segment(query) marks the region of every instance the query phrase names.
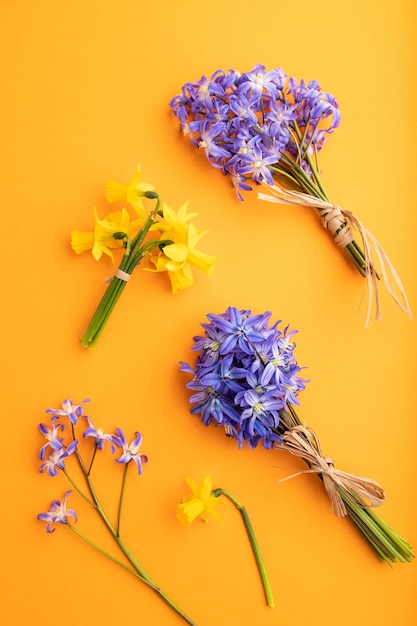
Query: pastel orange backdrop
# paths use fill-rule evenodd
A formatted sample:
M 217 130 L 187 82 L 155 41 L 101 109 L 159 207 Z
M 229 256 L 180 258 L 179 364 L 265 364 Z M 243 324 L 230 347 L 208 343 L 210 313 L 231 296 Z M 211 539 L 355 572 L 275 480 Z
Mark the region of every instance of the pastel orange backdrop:
M 311 380 L 301 397 L 300 416 L 318 432 L 325 452 L 334 458 L 338 467 L 377 479 L 387 492 L 380 514 L 417 547 L 415 490 L 417 430 L 415 416 L 416 329 L 385 292 L 381 295 L 384 319 L 364 331 L 364 283 L 321 227 L 312 210 L 260 203 L 254 194 L 239 204 L 228 180 L 182 137 L 167 104 L 183 83 L 222 68 L 250 69 L 258 62 L 301 78 L 316 79 L 339 100 L 343 121 L 322 152 L 320 164 L 330 198 L 356 214 L 384 245 L 404 282 L 412 308 L 417 312 L 415 231 L 417 226 L 415 177 L 416 5 L 410 0 L 354 0 L 283 3 L 168 2 L 91 0 L 16 2 L 1 4 L 2 114 L 2 342 L 2 623 L 8 626 L 39 625 L 51 620 L 63 626 L 124 622 L 170 626 L 181 622 L 148 588 L 80 542 L 62 526 L 50 537 L 36 515 L 67 490 L 63 475 L 53 479 L 39 473 L 40 422 L 45 420 L 45 408 L 90 397 L 89 414 L 107 430 L 120 425 L 129 437 L 139 429 L 149 461 L 141 478 L 129 473 L 124 526 L 127 542 L 154 579 L 201 626 L 307 625 L 416 624 L 416 564 L 381 565 L 348 521 L 334 518 L 320 482 L 310 474 L 278 485 L 276 481 L 301 465 L 279 452 L 240 450 L 218 430 L 204 427 L 189 412 L 186 378 L 178 369 L 178 361 L 192 359 L 191 342 L 208 312 L 221 312 L 229 305 L 272 314 L 297 329 L 297 356 Z M 136 270 L 94 352 L 85 351 L 78 341 L 114 268 L 106 259 L 97 264 L 90 255 L 76 256 L 69 247 L 70 230 L 91 228 L 93 204 L 105 212 L 104 187 L 110 178 L 127 182 L 140 160 L 144 180 L 155 185 L 166 202 L 175 208 L 189 198 L 200 228 L 210 229 L 201 247 L 219 260 L 211 277 L 196 273 L 194 287 L 173 297 L 166 277 Z M 182 527 L 175 518 L 175 505 L 186 492 L 184 478 L 208 475 L 247 506 L 261 546 L 278 606 L 268 609 L 238 514 L 228 502 L 221 507 L 222 520 Z M 109 547 L 103 530 L 71 496 L 79 514 L 78 527 Z M 121 480 L 120 466 L 110 466 L 101 475 L 107 499 Z

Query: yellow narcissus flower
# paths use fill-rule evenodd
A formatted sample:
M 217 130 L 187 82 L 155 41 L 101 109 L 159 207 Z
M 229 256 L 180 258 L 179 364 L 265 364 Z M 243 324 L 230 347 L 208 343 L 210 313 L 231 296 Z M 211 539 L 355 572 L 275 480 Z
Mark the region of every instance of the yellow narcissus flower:
M 198 483 L 191 478 L 186 478 L 186 482 L 191 489 L 192 493 L 187 495 L 182 499 L 181 503 L 176 506 L 176 515 L 180 522 L 185 525 L 190 525 L 198 516 L 206 522 L 208 521 L 207 514 L 211 514 L 220 521 L 221 519 L 219 514 L 215 507 L 223 502 L 217 497 L 212 495 L 212 480 L 210 476 L 206 476 Z
M 227 491 L 219 488 L 212 491 L 212 480 L 210 476 L 206 476 L 198 483 L 190 478 L 186 478 L 187 483 L 191 489 L 192 493 L 187 495 L 182 499 L 181 503 L 176 506 L 176 516 L 181 523 L 185 525 L 190 525 L 198 516 L 206 522 L 208 521 L 207 514 L 211 514 L 220 521 L 221 519 L 219 514 L 215 507 L 223 502 L 219 498 L 219 496 L 224 496 L 236 507 L 240 514 L 244 524 L 257 565 L 264 589 L 267 604 L 271 607 L 275 606 L 272 592 L 265 566 L 255 534 L 247 512 L 243 505 Z
M 128 211 L 124 208 L 120 211 L 110 213 L 103 219 L 99 218 L 95 207 L 94 206 L 95 227 L 93 232 L 85 232 L 75 231 L 71 232 L 71 248 L 78 254 L 88 250 L 92 250 L 92 254 L 95 260 L 99 260 L 103 253 L 108 255 L 114 263 L 114 257 L 110 249 L 123 247 L 123 240 L 114 238 L 113 234 L 117 232 L 122 232 L 132 239 L 137 229 L 143 224 L 141 219 L 130 221 L 130 217 Z
M 197 213 L 186 213 L 189 205 L 189 201 L 186 201 L 176 212 L 168 205 L 164 203 L 163 206 L 163 220 L 153 225 L 151 230 L 159 230 L 166 236 L 163 238 L 167 239 L 166 233 L 173 233 L 171 238 L 175 239 L 183 237 L 187 231 L 188 226 L 187 222 L 197 216 Z
M 131 205 L 142 219 L 145 219 L 145 208 L 142 199 L 147 191 L 154 191 L 154 187 L 152 185 L 142 182 L 140 165 L 138 165 L 137 171 L 132 178 L 129 184 L 122 184 L 111 180 L 107 185 L 105 194 L 107 199 L 110 203 L 121 201 L 126 202 Z
M 187 214 L 188 201 L 180 207 L 177 213 L 167 205 L 163 204 L 163 220 L 153 225 L 150 230 L 159 230 L 161 234 L 160 240 L 168 240 L 174 242 L 163 247 L 162 251 L 156 256 L 150 258 L 155 267 L 157 272 L 167 271 L 171 282 L 172 289 L 174 293 L 191 285 L 193 281 L 191 265 L 196 267 L 208 275 L 212 271 L 216 258 L 196 249 L 197 242 L 205 235 L 207 231 L 199 232 L 195 225 L 187 222 L 198 214 L 192 213 Z

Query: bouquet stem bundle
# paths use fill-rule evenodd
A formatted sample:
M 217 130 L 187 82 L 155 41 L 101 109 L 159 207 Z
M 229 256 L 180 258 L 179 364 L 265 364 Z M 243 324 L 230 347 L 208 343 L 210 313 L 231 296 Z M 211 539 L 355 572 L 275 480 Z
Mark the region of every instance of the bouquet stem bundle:
M 171 244 L 171 241 L 164 241 L 154 240 L 144 243 L 145 238 L 151 227 L 155 222 L 159 214 L 160 200 L 158 196 L 152 192 L 148 192 L 148 197 L 156 198 L 157 202 L 155 207 L 150 213 L 145 222 L 131 243 L 126 234 L 122 232 L 113 234 L 116 239 L 123 239 L 125 242 L 125 251 L 118 268 L 114 276 L 108 280 L 109 284 L 92 317 L 90 322 L 81 337 L 81 345 L 86 348 L 93 349 L 105 327 L 110 316 L 134 270 L 141 261 L 145 255 L 150 253 L 153 249 L 158 248 L 163 249 L 164 245 Z
M 403 562 L 410 562 L 414 557 L 412 549 L 406 540 L 402 537 L 379 516 L 375 512 L 370 505 L 377 506 L 384 501 L 384 493 L 377 483 L 369 479 L 348 475 L 351 480 L 345 484 L 338 480 L 327 483 L 328 477 L 328 469 L 333 474 L 333 463 L 331 459 L 323 458 L 324 464 L 324 472 L 320 472 L 320 467 L 314 467 L 305 445 L 295 449 L 289 436 L 295 431 L 301 432 L 305 444 L 306 439 L 321 457 L 321 452 L 315 432 L 303 425 L 292 405 L 288 404 L 287 408 L 280 410 L 280 426 L 276 431 L 284 442 L 275 444 L 275 448 L 294 454 L 304 460 L 310 468 L 307 472 L 314 472 L 323 482 L 327 492 L 332 501 L 333 510 L 337 516 L 347 516 L 361 534 L 380 560 L 391 564 L 396 561 Z M 332 489 L 336 490 L 337 498 L 332 499 Z M 364 483 L 368 489 L 363 489 Z M 361 493 L 365 494 L 364 498 Z

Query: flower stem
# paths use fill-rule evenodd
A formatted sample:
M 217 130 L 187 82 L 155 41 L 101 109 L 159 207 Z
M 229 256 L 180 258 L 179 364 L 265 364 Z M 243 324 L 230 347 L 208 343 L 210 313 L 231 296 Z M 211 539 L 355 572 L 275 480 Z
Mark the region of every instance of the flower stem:
M 297 139 L 300 144 L 300 153 L 310 168 L 311 176 L 306 173 L 301 164 L 286 154 L 282 155 L 278 164 L 270 167 L 273 175 L 284 177 L 289 180 L 292 187 L 296 186 L 301 191 L 330 203 L 330 200 L 319 174 L 316 166 L 308 150 L 303 148 L 303 138 L 296 122 L 294 121 L 295 140 Z M 356 241 L 354 240 L 343 248 L 362 276 L 366 277 L 370 270 L 375 272 L 374 268 L 369 268 L 366 263 L 364 253 Z M 336 231 L 335 235 L 339 234 Z
M 95 544 L 69 523 L 65 525 L 85 542 L 100 553 L 118 565 L 143 582 L 156 592 L 163 600 L 181 616 L 183 620 L 191 626 L 196 626 L 196 624 L 189 618 L 161 591 L 142 570 L 142 574 L 139 572 L 137 564 L 134 570 L 118 559 Z
M 411 546 L 407 542 L 370 508 L 365 506 L 361 506 L 354 502 L 343 489 L 339 489 L 339 492 L 346 505 L 349 517 L 354 524 L 361 532 L 381 561 L 385 561 L 391 566 L 394 561 L 407 562 L 413 561 L 414 556 Z
M 275 607 L 272 591 L 269 581 L 264 562 L 261 553 L 260 548 L 247 512 L 244 506 L 239 502 L 227 491 L 223 489 L 217 489 L 212 492 L 215 497 L 222 495 L 229 499 L 236 507 L 241 515 L 252 549 L 261 578 L 267 603 L 269 607 Z
M 196 626 L 195 622 L 193 621 L 158 587 L 132 554 L 122 539 L 119 534 L 121 509 L 121 505 L 123 498 L 124 485 L 126 476 L 126 468 L 123 479 L 121 498 L 119 502 L 118 525 L 117 530 L 114 528 L 101 504 L 97 495 L 90 476 L 84 467 L 84 463 L 80 462 L 92 499 L 92 502 L 82 493 L 68 475 L 68 473 L 64 472 L 67 478 L 77 491 L 88 503 L 94 507 L 121 551 L 133 567 L 139 578 L 154 590 L 163 601 L 171 608 L 190 626 Z M 115 559 L 90 542 L 91 545 L 113 560 Z M 115 560 L 126 569 L 131 569 Z
M 80 532 L 77 528 L 69 523 L 65 525 L 81 539 L 85 542 L 91 547 L 130 573 L 143 582 L 149 585 L 149 582 L 139 575 L 135 570 L 131 568 L 121 561 L 97 545 Z M 154 588 L 151 584 L 150 587 Z
M 81 490 L 71 477 L 65 468 L 62 469 L 62 470 L 64 474 L 68 481 L 79 495 L 89 504 L 94 507 L 95 506 L 94 502 L 87 497 Z
M 93 349 L 105 326 L 118 300 L 126 285 L 126 281 L 114 276 L 107 288 L 87 328 L 81 337 L 81 342 L 82 346 L 89 349 Z
M 129 465 L 127 462 L 124 466 L 123 477 L 121 491 L 120 495 L 118 511 L 117 524 L 116 531 L 118 536 L 120 536 L 120 531 L 121 517 L 122 507 L 124 496 L 124 495 L 127 473 Z
M 93 465 L 96 456 L 97 450 L 97 443 L 95 443 L 94 449 L 89 466 L 88 471 L 87 469 L 86 475 L 90 475 Z

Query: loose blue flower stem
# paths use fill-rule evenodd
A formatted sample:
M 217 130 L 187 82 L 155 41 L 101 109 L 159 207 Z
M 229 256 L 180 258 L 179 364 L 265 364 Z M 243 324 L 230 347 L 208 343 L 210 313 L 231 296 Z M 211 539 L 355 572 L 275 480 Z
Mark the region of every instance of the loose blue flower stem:
M 133 567 L 134 571 L 116 559 L 94 544 L 80 533 L 72 525 L 66 524 L 85 541 L 104 555 L 120 565 L 135 575 L 153 589 L 164 602 L 171 608 L 190 626 L 196 626 L 196 623 L 183 612 L 155 583 L 143 568 L 128 548 L 119 534 L 123 496 L 127 470 L 127 464 L 125 466 L 118 514 L 117 529 L 113 526 L 108 517 L 99 500 L 92 482 L 90 474 L 92 463 L 90 463 L 89 471 L 87 472 L 81 456 L 77 451 L 76 456 L 89 490 L 91 499 L 86 496 L 67 472 L 64 467 L 62 471 L 70 483 L 81 497 L 96 510 L 106 527 L 124 555 Z
M 237 508 L 243 520 L 245 527 L 252 549 L 262 582 L 267 603 L 269 607 L 273 608 L 275 605 L 271 587 L 264 562 L 261 553 L 260 548 L 247 512 L 244 506 L 226 490 L 218 488 L 214 490 L 211 494 L 217 497 L 222 495 L 229 499 Z
M 158 594 L 160 598 L 178 614 L 185 622 L 191 626 L 196 626 L 195 622 L 190 619 L 162 590 L 158 587 L 133 555 L 112 525 L 97 498 L 97 496 L 94 496 L 95 502 L 95 506 L 99 514 L 109 531 L 121 550 L 137 572 L 142 579 Z
M 95 505 L 94 501 L 88 498 L 82 491 L 71 477 L 68 472 L 64 467 L 62 471 L 65 476 L 69 482 L 78 494 L 89 504 L 94 507 L 95 507 Z
M 67 522 L 66 526 L 87 544 L 112 561 L 152 588 L 155 590 L 157 589 L 152 585 L 144 578 L 133 569 L 128 566 L 124 563 L 109 553 L 93 542 L 84 535 L 74 526 Z
M 117 520 L 117 524 L 116 531 L 118 536 L 120 536 L 120 529 L 121 519 L 122 507 L 124 496 L 126 480 L 129 464 L 130 463 L 126 463 L 124 467 L 123 477 L 121 491 L 120 495 L 118 513 Z
M 90 463 L 88 470 L 85 474 L 90 475 L 93 465 L 96 456 L 97 450 L 97 443 L 95 443 L 94 449 Z

